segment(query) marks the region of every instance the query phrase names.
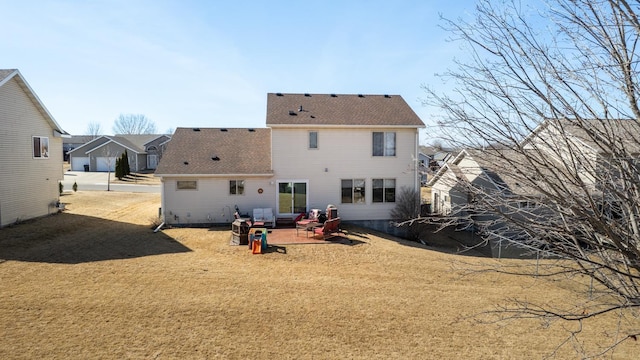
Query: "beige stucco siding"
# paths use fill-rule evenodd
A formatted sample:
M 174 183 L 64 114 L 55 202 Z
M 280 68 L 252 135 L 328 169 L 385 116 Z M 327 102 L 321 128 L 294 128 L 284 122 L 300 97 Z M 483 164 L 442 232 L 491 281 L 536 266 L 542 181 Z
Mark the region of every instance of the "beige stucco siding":
M 236 204 L 242 213 L 252 214 L 252 208 L 262 208 L 269 207 L 274 208 L 276 196 L 275 191 L 275 185 L 272 185 L 270 179 L 240 176 L 236 176 L 231 179 L 245 181 L 245 191 L 243 195 L 229 195 L 229 184 L 230 178 L 216 178 L 212 177 L 198 178 L 191 178 L 187 177 L 181 178 L 167 177 L 163 178 L 162 186 L 163 212 L 166 224 L 229 223 L 233 221 L 233 216 Z M 177 183 L 181 180 L 197 180 L 197 190 L 177 190 Z M 261 194 L 258 189 L 262 189 Z
M 417 129 L 379 128 L 374 129 L 336 128 L 311 128 L 305 129 L 272 129 L 272 155 L 274 180 L 308 180 L 309 208 L 325 209 L 328 204 L 337 205 L 340 217 L 346 220 L 384 220 L 390 218 L 389 211 L 395 207 L 395 203 L 372 203 L 372 179 L 396 179 L 396 195 L 404 187 L 418 190 L 417 174 L 415 170 Z M 362 204 L 341 204 L 341 179 L 365 179 L 366 202 Z M 372 156 L 372 140 L 374 132 L 396 132 L 396 156 Z M 308 149 L 309 131 L 318 131 L 318 149 Z
M 21 220 L 46 215 L 55 209 L 51 206 L 58 198 L 58 182 L 63 178 L 62 161 L 62 138 L 54 136 L 54 130 L 13 78 L 0 88 L 0 227 Z M 49 159 L 33 159 L 32 136 L 48 137 L 49 145 Z

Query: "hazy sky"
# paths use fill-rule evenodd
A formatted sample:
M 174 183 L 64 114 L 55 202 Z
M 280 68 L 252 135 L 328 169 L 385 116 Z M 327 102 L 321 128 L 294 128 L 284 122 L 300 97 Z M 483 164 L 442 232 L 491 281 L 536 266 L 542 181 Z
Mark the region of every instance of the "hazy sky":
M 0 24 L 0 68 L 18 68 L 59 124 L 70 134 L 84 134 L 90 121 L 99 122 L 104 133 L 111 134 L 114 119 L 121 113 L 142 113 L 155 122 L 160 132 L 182 126 L 205 127 L 265 127 L 267 92 L 362 94 L 397 94 L 402 96 L 428 126 L 434 109 L 422 107 L 419 99 L 425 97 L 420 85 L 440 86 L 433 73 L 445 71 L 460 53 L 458 44 L 446 42 L 448 35 L 439 28 L 441 14 L 448 18 L 468 17 L 473 10 L 473 0 L 363 1 L 188 1 L 126 0 L 30 1 L 0 0 L 3 15 Z M 421 131 L 422 142 L 429 137 L 429 129 Z

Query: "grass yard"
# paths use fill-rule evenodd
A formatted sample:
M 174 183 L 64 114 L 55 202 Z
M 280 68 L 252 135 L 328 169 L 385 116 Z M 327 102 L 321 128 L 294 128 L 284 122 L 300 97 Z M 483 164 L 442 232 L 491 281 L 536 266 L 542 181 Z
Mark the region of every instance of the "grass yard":
M 534 301 L 557 303 L 573 298 L 574 283 L 562 281 L 553 282 L 489 273 L 466 276 L 456 267 L 457 262 L 492 263 L 496 260 L 458 255 L 351 227 L 359 240 L 356 244 L 288 245 L 285 251 L 252 256 L 246 246 L 229 246 L 230 229 L 169 229 L 154 234 L 149 227 L 161 202 L 158 194 L 80 192 L 62 196 L 68 210 L 61 214 L 0 230 L 0 359 L 70 358 L 135 359 L 306 359 L 411 359 L 539 359 L 549 355 L 576 325 L 556 323 L 546 327 L 538 320 L 516 321 L 505 324 L 479 324 L 471 316 L 479 311 L 492 309 L 507 298 L 517 296 Z M 612 318 L 590 321 L 584 329 L 585 345 L 589 346 L 612 341 L 618 324 Z M 633 359 L 640 351 L 637 343 L 623 343 L 612 358 Z M 557 358 L 577 358 L 569 344 L 558 351 Z

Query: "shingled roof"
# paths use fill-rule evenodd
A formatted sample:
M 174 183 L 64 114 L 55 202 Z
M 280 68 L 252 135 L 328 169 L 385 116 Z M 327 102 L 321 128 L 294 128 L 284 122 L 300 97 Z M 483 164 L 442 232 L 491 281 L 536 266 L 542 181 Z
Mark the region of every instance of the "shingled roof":
M 299 94 L 269 93 L 267 100 L 267 115 L 266 124 L 271 127 L 284 126 L 320 126 L 389 127 L 387 126 L 418 128 L 426 126 L 400 95 L 354 95 L 332 94 Z
M 271 163 L 271 130 L 267 128 L 254 129 L 240 128 L 177 128 L 154 174 L 163 176 L 172 175 L 261 175 L 272 174 Z

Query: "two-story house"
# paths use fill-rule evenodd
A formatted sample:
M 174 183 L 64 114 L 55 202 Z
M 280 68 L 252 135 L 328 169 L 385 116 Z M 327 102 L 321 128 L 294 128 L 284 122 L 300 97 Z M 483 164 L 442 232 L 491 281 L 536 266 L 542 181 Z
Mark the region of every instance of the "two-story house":
M 55 205 L 59 197 L 58 182 L 63 179 L 63 147 L 62 136 L 69 136 L 58 124 L 19 71 L 15 69 L 0 70 L 0 170 L 0 227 L 20 221 L 48 214 L 56 210 Z
M 396 197 L 403 188 L 419 192 L 420 183 L 418 163 L 418 130 L 425 124 L 399 95 L 290 94 L 269 93 L 267 97 L 266 128 L 256 129 L 216 128 L 181 128 L 177 129 L 156 171 L 156 176 L 162 176 L 162 215 L 167 224 L 225 223 L 230 221 L 236 205 L 243 212 L 249 212 L 254 208 L 272 207 L 277 218 L 290 219 L 313 208 L 324 209 L 330 204 L 338 207 L 339 215 L 343 220 L 372 227 L 384 227 L 388 225 L 390 211 L 395 207 Z

